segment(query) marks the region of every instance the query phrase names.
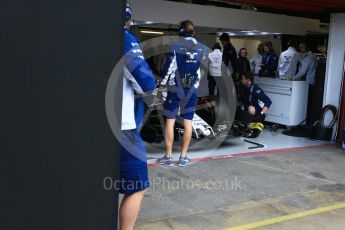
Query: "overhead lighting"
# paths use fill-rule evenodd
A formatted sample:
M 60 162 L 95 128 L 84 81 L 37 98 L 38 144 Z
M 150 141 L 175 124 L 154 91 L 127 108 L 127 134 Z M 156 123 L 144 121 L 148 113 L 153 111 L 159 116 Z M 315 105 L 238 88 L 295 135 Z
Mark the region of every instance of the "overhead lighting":
M 235 36 L 238 34 L 231 32 L 217 32 L 217 36 L 221 36 L 223 33 L 226 33 L 230 36 Z
M 154 24 L 154 22 L 150 21 L 144 21 L 144 24 Z
M 139 31 L 144 34 L 151 34 L 160 35 L 164 35 L 164 32 L 154 31 L 144 30 Z

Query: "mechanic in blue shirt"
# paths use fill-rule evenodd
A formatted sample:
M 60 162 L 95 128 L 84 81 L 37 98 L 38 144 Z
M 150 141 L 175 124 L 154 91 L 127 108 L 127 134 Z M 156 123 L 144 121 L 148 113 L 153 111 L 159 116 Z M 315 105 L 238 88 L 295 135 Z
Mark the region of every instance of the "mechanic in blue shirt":
M 120 181 L 116 181 L 114 185 L 124 196 L 120 208 L 120 229 L 133 229 L 138 215 L 144 193 L 149 186 L 148 170 L 147 165 L 146 151 L 144 143 L 137 130 L 138 125 L 143 118 L 144 105 L 142 98 L 135 99 L 135 95 L 148 93 L 154 90 L 156 86 L 156 81 L 151 70 L 145 60 L 138 40 L 130 31 L 132 10 L 127 3 L 125 17 L 125 27 L 124 29 L 125 35 L 123 85 L 122 119 L 121 124 L 121 151 L 120 174 Z
M 262 60 L 262 63 L 258 65 L 261 66 L 261 69 L 259 73 L 259 76 L 264 77 L 275 77 L 275 72 L 277 69 L 279 59 L 277 55 L 274 51 L 271 42 L 265 42 L 264 45 L 264 52 Z
M 168 166 L 173 166 L 172 152 L 174 136 L 174 128 L 175 120 L 179 112 L 183 119 L 184 131 L 181 154 L 180 156 L 178 165 L 182 167 L 192 162 L 187 156 L 187 152 L 192 134 L 192 120 L 194 115 L 197 97 L 197 88 L 198 88 L 201 75 L 200 65 L 203 60 L 207 60 L 207 50 L 205 46 L 200 43 L 194 38 L 195 34 L 194 24 L 189 19 L 180 23 L 180 31 L 179 33 L 180 39 L 171 45 L 169 53 L 167 54 L 166 63 L 163 72 L 163 77 L 160 83 L 160 88 L 167 86 L 168 90 L 168 94 L 165 102 L 164 109 L 166 120 L 165 134 L 166 148 L 166 153 L 163 157 L 158 159 L 158 163 Z
M 245 111 L 254 116 L 260 116 L 260 115 L 264 118 L 266 113 L 267 113 L 272 103 L 271 99 L 269 98 L 259 86 L 254 83 L 254 78 L 252 73 L 250 72 L 245 72 L 247 73 L 243 74 L 241 79 L 242 89 L 239 98 L 239 103 L 241 107 L 242 110 Z

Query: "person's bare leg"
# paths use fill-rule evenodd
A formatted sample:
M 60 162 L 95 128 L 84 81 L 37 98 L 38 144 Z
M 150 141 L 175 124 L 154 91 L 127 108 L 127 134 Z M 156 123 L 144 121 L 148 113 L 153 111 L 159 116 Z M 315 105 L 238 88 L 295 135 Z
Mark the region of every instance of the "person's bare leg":
M 166 155 L 167 157 L 171 157 L 172 153 L 173 144 L 174 138 L 174 129 L 175 119 L 166 119 L 165 135 L 166 149 Z
M 184 132 L 182 144 L 181 156 L 184 157 L 186 156 L 187 152 L 190 142 L 192 135 L 192 121 L 190 120 L 184 119 Z
M 255 116 L 256 112 L 256 111 L 255 107 L 251 106 L 248 107 L 248 111 L 251 115 Z
M 146 190 L 143 190 L 124 197 L 121 203 L 120 208 L 120 230 L 133 230 L 139 211 L 141 204 L 145 191 Z

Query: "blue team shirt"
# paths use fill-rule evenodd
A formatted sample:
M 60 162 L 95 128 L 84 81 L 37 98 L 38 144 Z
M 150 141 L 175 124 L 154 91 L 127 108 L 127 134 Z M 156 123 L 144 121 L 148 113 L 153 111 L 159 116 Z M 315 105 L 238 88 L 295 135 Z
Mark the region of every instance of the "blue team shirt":
M 268 109 L 272 104 L 272 102 L 271 100 L 258 85 L 254 84 L 253 84 L 249 87 L 245 87 L 243 86 L 239 97 L 239 101 L 245 106 L 247 107 L 250 106 L 254 106 L 257 110 L 261 108 L 262 108 L 259 103 L 261 100 Z
M 137 94 L 143 94 L 152 92 L 156 86 L 156 81 L 152 72 L 148 64 L 145 60 L 143 54 L 140 44 L 136 37 L 128 30 L 130 29 L 125 28 L 125 33 L 124 60 L 124 64 L 130 74 L 130 76 L 127 72 L 126 78 L 130 80 L 132 85 L 132 90 Z M 143 98 L 138 97 L 135 101 L 134 108 L 127 107 L 121 108 L 127 112 L 125 113 L 134 113 L 136 126 L 142 121 L 144 113 L 144 107 Z M 129 95 L 133 92 L 124 92 L 124 96 L 123 100 L 128 100 L 127 95 Z M 127 91 L 129 89 L 123 89 Z
M 173 43 L 170 47 L 169 53 L 167 54 L 166 61 L 165 65 L 163 69 L 163 76 L 161 80 L 163 85 L 169 84 L 170 86 L 174 85 L 177 86 L 180 84 L 179 81 L 186 76 L 194 76 L 193 87 L 198 88 L 201 75 L 200 74 L 201 61 L 207 57 L 208 53 L 206 47 L 202 44 L 198 42 L 195 38 L 191 37 L 184 37 Z

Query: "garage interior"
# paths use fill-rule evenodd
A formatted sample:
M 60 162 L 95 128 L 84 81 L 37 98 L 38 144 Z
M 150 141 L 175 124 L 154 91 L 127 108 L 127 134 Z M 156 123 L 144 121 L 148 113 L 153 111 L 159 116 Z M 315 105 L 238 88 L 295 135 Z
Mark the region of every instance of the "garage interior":
M 344 229 L 345 205 L 345 172 L 343 168 L 345 161 L 344 149 L 340 147 L 345 122 L 343 85 L 345 48 L 345 2 L 339 1 L 275 1 L 265 0 L 253 1 L 247 0 L 187 1 L 132 0 L 134 25 L 132 29 L 142 43 L 145 57 L 151 56 L 155 52 L 160 52 L 151 48 L 158 43 L 159 50 L 170 44 L 169 36 L 176 36 L 179 22 L 185 19 L 191 19 L 197 27 L 197 40 L 210 47 L 217 41 L 221 33 L 227 32 L 237 52 L 242 46 L 247 48 L 249 58 L 256 53 L 256 47 L 260 42 L 271 41 L 275 51 L 278 55 L 287 48 L 287 41 L 292 38 L 305 41 L 313 46 L 313 50 L 317 55 L 317 68 L 318 90 L 314 95 L 319 103 L 313 107 L 314 113 L 319 114 L 324 106 L 330 104 L 338 108 L 338 116 L 336 124 L 332 128 L 331 140 L 325 141 L 308 138 L 283 135 L 284 130 L 290 130 L 303 123 L 306 113 L 298 114 L 306 105 L 301 98 L 307 98 L 307 86 L 302 82 L 284 82 L 277 80 L 256 78 L 256 82 L 272 97 L 273 104 L 265 123 L 266 127 L 259 137 L 251 140 L 263 146 L 256 148 L 256 144 L 246 142 L 244 137 L 225 138 L 215 144 L 210 144 L 216 141 L 205 138 L 193 141 L 189 154 L 193 162 L 187 169 L 182 169 L 176 166 L 168 168 L 156 164 L 156 159 L 164 153 L 164 140 L 158 143 L 147 143 L 149 172 L 153 185 L 145 195 L 136 229 Z M 188 182 L 198 181 L 203 185 L 216 181 L 220 183 L 233 183 L 241 181 L 241 188 L 219 189 L 209 189 L 204 186 L 188 187 Z M 199 98 L 207 96 L 207 80 L 205 76 L 201 81 L 198 91 Z M 334 117 L 329 111 L 325 116 L 325 124 L 329 124 Z M 174 159 L 178 159 L 180 148 L 177 143 L 173 155 Z M 272 130 L 271 124 L 279 124 L 278 130 Z M 284 89 L 289 93 L 281 95 Z
M 207 101 L 206 107 L 201 103 L 200 111 L 214 107 L 232 115 L 211 127 L 217 136 L 209 134 L 195 135 L 188 154 L 194 162 L 186 167 L 165 167 L 156 163 L 156 159 L 164 154 L 164 140 L 161 136 L 153 142 L 146 141 L 149 174 L 151 186 L 145 194 L 135 229 L 163 230 L 168 229 L 186 230 L 193 229 L 266 229 L 345 230 L 345 156 L 344 143 L 345 111 L 344 75 L 345 49 L 345 0 L 336 0 L 128 0 L 134 10 L 132 31 L 140 40 L 146 59 L 154 70 L 155 66 L 152 56 L 166 50 L 178 30 L 178 23 L 185 19 L 193 20 L 197 29 L 197 39 L 210 48 L 222 33 L 228 33 L 237 51 L 243 47 L 247 48 L 249 57 L 256 53 L 256 46 L 263 41 L 270 41 L 278 55 L 287 48 L 287 42 L 292 38 L 305 40 L 317 55 L 318 63 L 315 114 L 326 105 L 332 105 L 339 111 L 333 127 L 328 130 L 328 141 L 284 135 L 284 131 L 293 131 L 306 115 L 297 111 L 306 92 L 298 89 L 305 87 L 304 82 L 259 78 L 254 79 L 275 100 L 262 133 L 255 138 L 228 135 L 228 129 L 233 123 L 237 104 L 234 96 L 221 97 L 222 107 L 217 107 L 217 101 Z M 121 124 L 123 82 L 112 88 L 112 110 L 116 115 L 110 123 L 105 104 L 108 84 L 115 66 L 122 58 L 124 45 L 123 16 L 126 0 L 64 0 L 52 1 L 2 0 L 0 4 L 1 29 L 0 46 L 1 105 L 0 134 L 1 214 L 0 229 L 69 230 L 119 229 L 119 205 L 122 198 L 117 188 L 112 188 L 113 182 L 120 181 L 121 140 L 115 136 L 121 133 L 120 127 L 114 131 L 112 125 Z M 200 99 L 208 99 L 207 79 L 203 78 L 198 93 Z M 176 161 L 180 151 L 180 138 L 176 139 L 173 156 Z M 334 117 L 329 110 L 324 117 L 323 124 L 330 124 Z M 150 104 L 158 97 L 145 97 Z M 225 90 L 225 95 L 234 95 L 235 91 Z M 231 78 L 226 86 L 234 87 Z

